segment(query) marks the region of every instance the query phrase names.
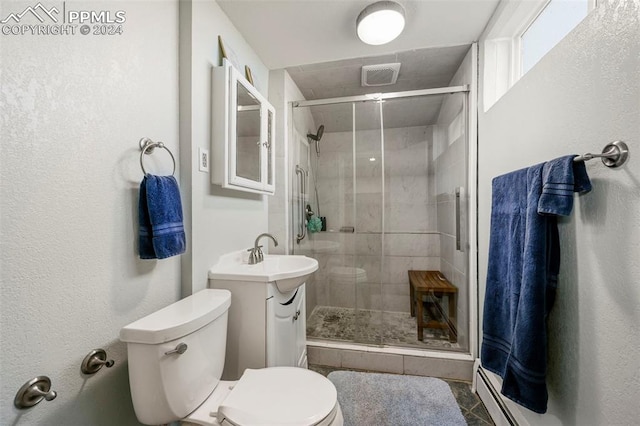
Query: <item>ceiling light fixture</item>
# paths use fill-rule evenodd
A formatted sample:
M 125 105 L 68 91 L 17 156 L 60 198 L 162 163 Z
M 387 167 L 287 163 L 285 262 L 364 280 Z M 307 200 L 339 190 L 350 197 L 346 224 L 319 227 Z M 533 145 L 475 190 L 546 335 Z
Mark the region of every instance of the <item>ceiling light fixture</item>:
M 393 40 L 400 35 L 404 28 L 405 24 L 405 13 L 404 9 L 400 4 L 393 1 L 380 1 L 367 6 L 358 16 L 356 22 L 357 36 L 365 43 L 372 45 L 380 45 L 385 44 Z

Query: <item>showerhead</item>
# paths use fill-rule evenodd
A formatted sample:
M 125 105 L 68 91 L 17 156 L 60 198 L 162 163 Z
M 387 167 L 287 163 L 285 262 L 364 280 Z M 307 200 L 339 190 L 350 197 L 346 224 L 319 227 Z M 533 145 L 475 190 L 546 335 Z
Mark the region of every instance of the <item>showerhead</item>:
M 317 142 L 319 142 L 323 135 L 324 129 L 324 125 L 320 125 L 318 129 L 316 134 L 307 134 L 307 137 Z
M 307 134 L 307 137 L 312 140 L 316 142 L 316 146 L 315 147 L 317 156 L 319 156 L 320 151 L 319 148 L 319 142 L 321 139 L 323 135 L 324 131 L 324 125 L 320 125 L 318 128 L 317 132 L 314 136 L 314 134 Z

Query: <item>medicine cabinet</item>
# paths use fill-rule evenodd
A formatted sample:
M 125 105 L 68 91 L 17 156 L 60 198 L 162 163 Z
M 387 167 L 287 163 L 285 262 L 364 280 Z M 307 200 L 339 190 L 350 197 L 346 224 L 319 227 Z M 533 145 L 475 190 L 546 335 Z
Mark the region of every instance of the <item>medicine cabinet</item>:
M 273 195 L 275 190 L 275 134 L 275 109 L 229 61 L 223 58 L 223 67 L 214 67 L 212 79 L 212 169 L 211 176 L 212 182 L 226 188 L 249 192 Z

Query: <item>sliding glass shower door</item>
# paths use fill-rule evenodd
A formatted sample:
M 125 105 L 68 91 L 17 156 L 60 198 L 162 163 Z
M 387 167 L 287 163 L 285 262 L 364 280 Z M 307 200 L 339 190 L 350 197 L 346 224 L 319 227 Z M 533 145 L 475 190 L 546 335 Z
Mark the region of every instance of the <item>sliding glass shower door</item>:
M 466 92 L 358 102 L 332 103 L 293 108 L 293 122 L 298 134 L 316 134 L 317 127 L 324 126 L 321 139 L 299 138 L 307 157 L 297 159 L 309 173 L 305 202 L 324 225 L 318 232 L 308 226 L 306 238 L 293 245 L 294 252 L 318 258 L 320 268 L 307 286 L 308 311 L 307 338 L 380 346 L 384 345 L 461 351 L 468 348 L 468 304 L 467 257 L 464 236 L 467 227 L 465 209 L 467 170 Z M 421 288 L 417 295 L 412 292 L 409 277 L 410 270 L 432 275 L 452 287 L 445 292 L 437 286 Z M 417 319 L 418 306 L 423 318 Z
M 353 103 L 353 166 L 352 191 L 347 200 L 351 205 L 354 219 L 352 236 L 353 244 L 352 266 L 356 292 L 354 300 L 354 341 L 358 343 L 382 345 L 384 326 L 382 285 L 384 273 L 384 230 L 385 222 L 384 195 L 384 145 L 382 115 L 382 103 L 376 101 Z

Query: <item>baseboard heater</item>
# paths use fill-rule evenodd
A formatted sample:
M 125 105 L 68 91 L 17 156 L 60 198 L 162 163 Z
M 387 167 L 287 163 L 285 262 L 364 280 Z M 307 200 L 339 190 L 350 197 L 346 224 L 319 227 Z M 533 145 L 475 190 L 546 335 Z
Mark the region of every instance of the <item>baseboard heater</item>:
M 489 412 L 496 426 L 520 426 L 504 402 L 498 391 L 493 385 L 487 374 L 483 368 L 479 366 L 476 370 L 475 384 L 476 390 L 482 401 Z

